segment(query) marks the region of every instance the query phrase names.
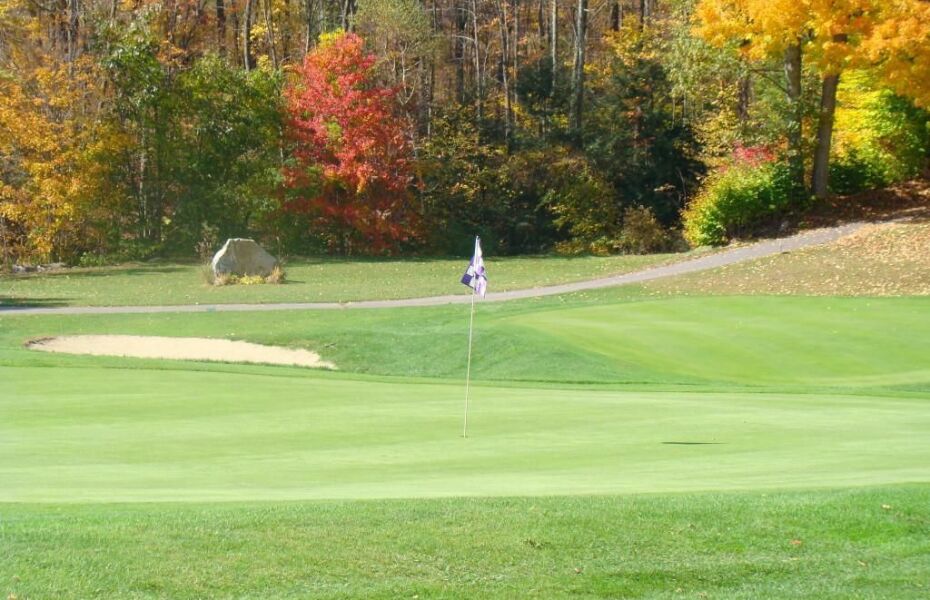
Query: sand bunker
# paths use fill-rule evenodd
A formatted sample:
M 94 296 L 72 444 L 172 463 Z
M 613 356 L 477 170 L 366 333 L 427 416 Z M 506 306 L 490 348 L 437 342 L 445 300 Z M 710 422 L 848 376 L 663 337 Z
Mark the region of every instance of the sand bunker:
M 25 347 L 36 350 L 63 353 L 146 358 L 234 362 L 291 365 L 319 368 L 336 369 L 333 363 L 321 360 L 317 353 L 306 350 L 263 345 L 240 341 L 204 338 L 115 335 L 75 335 L 39 339 L 27 343 Z

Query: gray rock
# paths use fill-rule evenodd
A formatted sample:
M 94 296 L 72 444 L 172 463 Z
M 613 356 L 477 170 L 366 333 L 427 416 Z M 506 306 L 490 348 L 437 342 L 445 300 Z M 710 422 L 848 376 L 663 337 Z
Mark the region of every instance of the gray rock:
M 253 239 L 232 238 L 227 240 L 223 247 L 215 254 L 212 260 L 212 267 L 214 275 L 260 276 L 267 277 L 278 264 L 277 259 L 260 247 Z

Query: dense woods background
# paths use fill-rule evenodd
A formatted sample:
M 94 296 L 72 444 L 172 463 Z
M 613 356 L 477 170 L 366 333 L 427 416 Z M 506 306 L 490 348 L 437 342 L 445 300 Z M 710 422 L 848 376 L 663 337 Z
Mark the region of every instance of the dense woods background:
M 482 234 L 488 253 L 569 252 L 646 252 L 683 243 L 721 243 L 779 222 L 829 194 L 860 191 L 913 176 L 925 167 L 930 146 L 930 2 L 923 0 L 65 0 L 0 0 L 0 239 L 3 262 L 63 260 L 81 264 L 207 252 L 226 236 L 254 236 L 279 254 L 467 253 L 473 234 Z

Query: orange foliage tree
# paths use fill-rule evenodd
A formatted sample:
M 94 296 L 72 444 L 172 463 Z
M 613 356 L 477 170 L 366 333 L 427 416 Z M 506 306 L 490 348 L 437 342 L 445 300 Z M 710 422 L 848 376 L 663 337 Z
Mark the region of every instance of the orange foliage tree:
M 322 38 L 320 43 L 295 71 L 296 78 L 286 91 L 288 137 L 293 145 L 291 162 L 283 169 L 287 197 L 285 211 L 310 215 L 312 235 L 322 240 L 330 251 L 374 253 L 390 252 L 415 239 L 417 219 L 411 203 L 411 144 L 392 112 L 396 90 L 375 85 L 375 56 L 366 54 L 363 40 L 355 34 L 339 32 Z

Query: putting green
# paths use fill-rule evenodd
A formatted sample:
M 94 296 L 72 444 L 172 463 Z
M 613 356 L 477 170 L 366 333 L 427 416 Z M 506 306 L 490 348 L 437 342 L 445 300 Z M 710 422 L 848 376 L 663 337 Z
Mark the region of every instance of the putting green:
M 461 439 L 462 386 L 354 381 L 330 377 L 311 378 L 269 374 L 234 374 L 154 370 L 64 369 L 51 379 L 42 368 L 2 368 L 0 375 L 13 386 L 1 402 L 1 501 L 147 501 L 534 495 L 649 492 L 858 485 L 927 480 L 930 474 L 930 403 L 913 399 L 823 395 L 667 393 L 475 387 L 468 440 Z

